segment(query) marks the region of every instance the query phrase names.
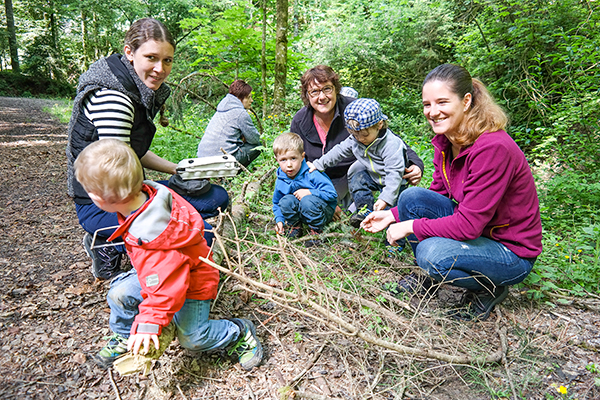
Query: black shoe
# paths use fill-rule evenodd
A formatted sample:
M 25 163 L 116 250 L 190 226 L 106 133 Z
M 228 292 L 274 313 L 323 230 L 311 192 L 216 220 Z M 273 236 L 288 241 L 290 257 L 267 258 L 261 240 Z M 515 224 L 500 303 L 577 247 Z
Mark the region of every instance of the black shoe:
M 122 272 L 120 265 L 121 263 L 122 254 L 114 247 L 96 247 L 92 249 L 92 236 L 88 233 L 86 233 L 83 239 L 83 245 L 86 252 L 92 260 L 92 273 L 96 279 L 109 280 Z M 96 239 L 95 245 L 106 244 L 107 242 L 97 236 Z
M 299 223 L 298 225 L 288 226 L 284 226 L 285 234 L 288 238 L 293 239 L 300 237 L 302 234 L 302 227 Z
M 494 290 L 468 291 L 465 297 L 465 303 L 466 307 L 451 311 L 450 315 L 453 319 L 472 321 L 470 320 L 481 321 L 485 321 L 493 310 L 495 306 L 503 301 L 507 296 L 509 291 L 508 286 L 497 286 Z
M 385 284 L 383 288 L 391 293 L 394 297 L 400 297 L 404 293 L 409 295 L 416 294 L 425 294 L 431 289 L 435 282 L 430 277 L 423 275 L 414 273 L 410 273 L 397 282 L 389 282 Z
M 361 223 L 366 217 L 368 215 L 372 212 L 371 211 L 365 207 L 364 210 L 357 211 L 357 212 L 352 215 L 349 221 L 350 225 L 355 228 L 360 228 Z
M 312 238 L 304 242 L 305 247 L 309 247 L 320 246 L 323 244 L 323 241 L 319 239 L 314 237 L 319 235 L 322 233 L 322 230 L 310 227 L 310 231 L 308 233 L 309 237 L 310 236 L 314 238 Z

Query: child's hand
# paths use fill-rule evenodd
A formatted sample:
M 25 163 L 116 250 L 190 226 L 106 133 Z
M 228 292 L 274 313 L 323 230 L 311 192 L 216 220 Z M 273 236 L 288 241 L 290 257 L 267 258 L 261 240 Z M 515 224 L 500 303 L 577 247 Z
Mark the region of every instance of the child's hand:
M 373 210 L 376 211 L 384 210 L 385 208 L 389 206 L 386 202 L 380 199 L 378 199 L 375 203 L 373 207 Z
M 129 337 L 127 347 L 128 350 L 133 350 L 134 355 L 139 353 L 142 354 L 148 354 L 150 347 L 150 339 L 154 344 L 156 349 L 158 350 L 160 346 L 159 344 L 158 335 L 154 334 L 136 334 Z M 142 344 L 143 344 L 144 353 L 140 353 L 139 351 Z
M 283 235 L 284 233 L 284 227 L 283 222 L 277 222 L 275 228 L 277 234 Z
M 299 200 L 308 195 L 311 195 L 311 193 L 309 189 L 298 189 L 297 191 L 293 193 L 295 197 Z
M 306 162 L 309 168 L 309 173 L 311 173 L 315 171 L 317 169 L 312 162 L 306 161 L 308 162 Z

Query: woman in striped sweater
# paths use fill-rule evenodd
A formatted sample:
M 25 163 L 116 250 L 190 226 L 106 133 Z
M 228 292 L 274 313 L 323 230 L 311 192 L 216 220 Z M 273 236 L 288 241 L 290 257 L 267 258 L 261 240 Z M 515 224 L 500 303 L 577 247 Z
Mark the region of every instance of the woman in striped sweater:
M 80 77 L 70 122 L 67 150 L 68 193 L 74 200 L 79 221 L 86 232 L 83 243 L 87 253 L 92 259 L 92 272 L 98 279 L 111 279 L 120 273 L 121 256 L 126 252 L 123 246 L 100 247 L 112 233 L 118 224 L 116 214 L 104 212 L 95 205 L 74 176 L 73 164 L 79 153 L 92 142 L 108 138 L 121 140 L 129 144 L 139 158 L 144 167 L 161 172 L 176 174 L 176 164 L 160 157 L 149 150 L 156 130 L 153 120 L 160 111 L 162 125 L 168 123 L 162 114 L 165 102 L 170 94 L 170 88 L 165 82 L 171 71 L 176 44 L 170 33 L 162 23 L 152 18 L 144 18 L 133 23 L 125 37 L 124 55 L 116 54 L 96 62 Z M 228 204 L 228 194 L 221 186 L 211 185 L 208 191 L 199 196 L 185 198 L 206 218 L 216 215 L 219 207 L 224 210 Z M 97 232 L 96 240 L 92 244 L 92 235 Z

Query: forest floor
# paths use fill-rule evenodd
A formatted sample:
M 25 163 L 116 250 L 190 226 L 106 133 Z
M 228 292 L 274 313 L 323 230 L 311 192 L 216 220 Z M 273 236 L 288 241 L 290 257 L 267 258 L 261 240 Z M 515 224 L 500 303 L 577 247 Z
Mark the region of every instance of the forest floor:
M 196 357 L 186 354 L 174 341 L 147 377 L 137 375 L 124 377 L 97 367 L 91 357 L 104 345 L 103 336 L 108 334 L 108 309 L 105 299 L 109 283 L 94 280 L 90 272 L 90 262 L 81 245 L 83 231 L 78 225 L 73 203 L 66 194 L 65 149 L 67 139 L 66 126 L 42 110 L 53 105 L 52 100 L 0 98 L 0 288 L 0 399 L 32 399 L 280 399 L 282 388 L 290 385 L 296 398 L 336 399 L 489 399 L 493 398 L 560 399 L 600 399 L 600 315 L 598 308 L 572 305 L 554 306 L 532 302 L 523 292 L 513 288 L 508 299 L 487 322 L 449 325 L 449 336 L 462 336 L 460 348 L 470 348 L 469 337 L 490 337 L 488 353 L 494 352 L 502 344 L 496 332 L 505 327 L 507 352 L 504 363 L 488 365 L 458 365 L 422 357 L 406 356 L 366 343 L 357 337 L 341 334 L 297 312 L 291 312 L 269 301 L 256 301 L 233 289 L 234 279 L 226 280 L 214 308 L 214 318 L 231 316 L 247 317 L 255 322 L 266 351 L 264 364 L 250 372 L 243 371 L 234 360 L 218 353 Z M 444 319 L 433 319 L 430 326 L 414 324 L 417 336 L 424 336 Z M 392 266 L 381 263 L 381 270 L 392 270 Z M 559 393 L 560 386 L 565 386 L 566 394 Z

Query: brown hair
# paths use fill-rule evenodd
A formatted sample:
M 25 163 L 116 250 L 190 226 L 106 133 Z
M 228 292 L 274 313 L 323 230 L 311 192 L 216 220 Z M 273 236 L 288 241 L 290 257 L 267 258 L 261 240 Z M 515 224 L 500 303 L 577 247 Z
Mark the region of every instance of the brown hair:
M 172 45 L 174 50 L 176 49 L 176 44 L 170 32 L 162 22 L 152 18 L 144 18 L 136 21 L 131 25 L 125 36 L 124 45 L 129 46 L 133 53 L 149 40 L 153 40 L 159 42 L 166 42 Z
M 460 146 L 467 146 L 475 142 L 480 135 L 487 131 L 492 132 L 505 129 L 508 123 L 508 118 L 505 112 L 494 100 L 489 92 L 481 81 L 472 77 L 464 67 L 452 64 L 443 64 L 432 70 L 426 77 L 422 86 L 431 81 L 438 81 L 446 83 L 452 91 L 462 100 L 467 93 L 471 93 L 471 103 L 469 108 L 465 113 L 464 119 L 454 137 L 448 138 L 454 143 Z
M 114 139 L 103 139 L 94 142 L 86 147 L 78 156 L 74 164 L 76 178 L 88 193 L 93 193 L 109 203 L 118 204 L 130 200 L 140 192 L 143 180 L 143 169 L 139 159 L 129 145 L 122 141 Z
M 297 151 L 301 156 L 304 151 L 304 144 L 302 138 L 298 134 L 291 132 L 287 132 L 279 135 L 273 142 L 273 151 L 276 157 L 279 155 L 288 151 Z
M 144 18 L 136 21 L 131 25 L 125 36 L 124 45 L 129 46 L 132 52 L 136 51 L 145 43 L 150 40 L 153 40 L 159 42 L 166 42 L 172 45 L 173 49 L 176 50 L 176 44 L 170 32 L 162 22 L 152 18 Z M 164 104 L 160 109 L 160 114 L 159 123 L 164 127 L 169 126 L 169 119 L 164 115 L 166 108 Z
M 229 88 L 229 93 L 237 97 L 241 101 L 250 96 L 252 91 L 252 87 L 243 80 L 238 79 L 231 84 Z
M 339 79 L 339 75 L 330 67 L 325 65 L 318 65 L 304 72 L 301 78 L 301 96 L 303 103 L 310 108 L 310 102 L 308 93 L 308 89 L 311 84 L 316 81 L 322 84 L 330 80 L 334 86 L 336 94 L 340 94 L 341 86 Z

